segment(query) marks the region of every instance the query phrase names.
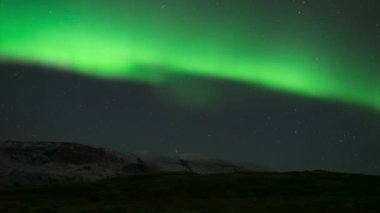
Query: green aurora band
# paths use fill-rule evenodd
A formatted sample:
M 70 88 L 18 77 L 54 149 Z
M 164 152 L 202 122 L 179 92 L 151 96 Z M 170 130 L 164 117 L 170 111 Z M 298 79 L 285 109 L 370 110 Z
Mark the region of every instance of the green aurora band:
M 155 1 L 131 0 L 127 1 L 115 0 L 63 0 L 59 1 L 37 0 L 2 0 L 0 4 L 0 60 L 32 63 L 64 68 L 85 75 L 110 79 L 124 79 L 144 82 L 154 85 L 169 83 L 178 76 L 191 76 L 234 81 L 261 86 L 274 90 L 305 96 L 346 102 L 380 109 L 380 80 L 376 70 L 380 67 L 378 62 L 368 62 L 360 55 L 360 48 L 344 48 L 346 40 L 337 38 L 326 41 L 320 37 L 327 30 L 312 26 L 305 21 L 299 21 L 299 14 L 290 12 L 289 8 L 285 9 L 278 22 L 272 20 L 273 11 L 261 12 L 263 8 L 241 7 L 233 6 L 235 1 L 225 1 L 225 6 L 217 6 L 214 1 L 182 0 Z M 335 31 L 327 29 L 333 36 Z

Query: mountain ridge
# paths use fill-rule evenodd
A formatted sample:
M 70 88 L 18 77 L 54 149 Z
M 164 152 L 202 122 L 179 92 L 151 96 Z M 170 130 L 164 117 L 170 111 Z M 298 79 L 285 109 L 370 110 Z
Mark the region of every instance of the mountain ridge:
M 69 142 L 55 142 L 33 141 L 28 142 L 12 140 L 8 140 L 0 143 L 0 185 L 16 185 L 65 182 L 88 181 L 93 181 L 107 178 L 147 173 L 172 172 L 185 172 L 201 174 L 233 173 L 238 172 L 249 172 L 274 171 L 266 167 L 250 164 L 242 164 L 219 160 L 212 160 L 205 158 L 197 158 L 186 156 L 177 155 L 176 157 L 171 157 L 137 154 L 124 154 L 111 149 L 101 147 Z

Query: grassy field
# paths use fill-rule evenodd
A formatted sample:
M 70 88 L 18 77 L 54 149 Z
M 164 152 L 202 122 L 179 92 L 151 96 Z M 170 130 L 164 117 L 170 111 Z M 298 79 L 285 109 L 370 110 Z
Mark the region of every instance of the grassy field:
M 0 190 L 0 212 L 110 212 L 128 212 L 132 213 L 147 212 L 167 212 L 175 213 L 186 212 L 190 213 L 203 212 L 312 212 L 380 212 L 380 177 L 360 175 L 320 172 L 270 173 L 251 173 L 204 175 L 177 173 L 149 174 L 109 179 L 91 183 L 83 183 L 35 186 L 20 186 L 9 189 Z

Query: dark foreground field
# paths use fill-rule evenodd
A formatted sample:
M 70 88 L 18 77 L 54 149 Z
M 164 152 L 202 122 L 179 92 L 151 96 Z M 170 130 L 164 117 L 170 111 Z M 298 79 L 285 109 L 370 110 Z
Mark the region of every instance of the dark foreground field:
M 252 173 L 209 175 L 181 174 L 167 174 L 139 175 L 121 178 L 110 179 L 92 183 L 67 184 L 32 187 L 20 186 L 10 189 L 2 189 L 0 196 L 0 212 L 137 212 L 220 212 L 380 212 L 380 177 L 374 176 L 355 175 L 323 172 L 295 172 L 293 173 Z

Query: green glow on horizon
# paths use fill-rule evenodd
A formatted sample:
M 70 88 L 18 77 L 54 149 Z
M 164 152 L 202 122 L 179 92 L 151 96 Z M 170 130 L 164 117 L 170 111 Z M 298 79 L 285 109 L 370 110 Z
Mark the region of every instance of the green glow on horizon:
M 379 75 L 371 75 L 373 67 L 333 47 L 333 43 L 321 42 L 316 36 L 296 35 L 291 30 L 274 28 L 269 30 L 265 27 L 265 19 L 253 13 L 250 20 L 243 14 L 231 14 L 227 17 L 221 14 L 195 10 L 192 6 L 202 1 L 171 0 L 171 6 L 164 7 L 157 1 L 141 1 L 133 0 L 127 1 L 111 0 L 107 1 L 71 0 L 56 1 L 40 0 L 33 1 L 21 0 L 3 0 L 0 7 L 0 59 L 57 66 L 85 75 L 109 79 L 124 79 L 144 82 L 155 85 L 165 84 L 171 81 L 171 77 L 185 75 L 229 80 L 258 85 L 272 89 L 304 96 L 342 101 L 380 109 L 380 88 Z M 289 29 L 296 28 L 290 24 Z M 321 33 L 316 30 L 315 34 Z

